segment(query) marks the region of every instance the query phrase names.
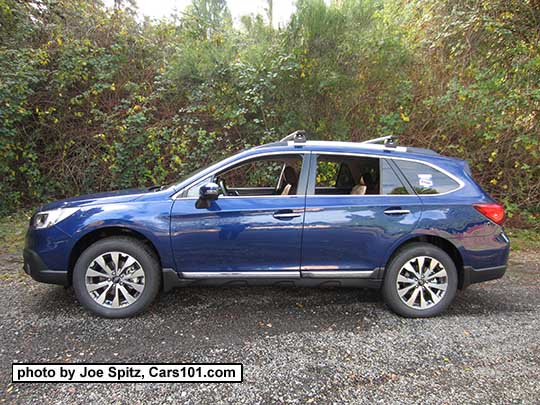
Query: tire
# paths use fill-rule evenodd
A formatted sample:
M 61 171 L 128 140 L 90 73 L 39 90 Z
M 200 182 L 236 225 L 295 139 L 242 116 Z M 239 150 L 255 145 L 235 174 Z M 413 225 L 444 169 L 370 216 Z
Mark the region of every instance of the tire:
M 436 246 L 425 243 L 411 243 L 397 253 L 391 260 L 386 269 L 384 279 L 382 292 L 386 303 L 394 313 L 405 317 L 418 318 L 435 316 L 445 311 L 455 297 L 458 283 L 458 276 L 455 264 L 448 254 Z
M 127 237 L 110 237 L 92 244 L 79 257 L 75 265 L 73 273 L 73 287 L 78 301 L 87 309 L 97 315 L 108 318 L 117 318 L 132 317 L 147 309 L 157 296 L 161 283 L 160 266 L 155 254 L 149 247 L 139 240 Z

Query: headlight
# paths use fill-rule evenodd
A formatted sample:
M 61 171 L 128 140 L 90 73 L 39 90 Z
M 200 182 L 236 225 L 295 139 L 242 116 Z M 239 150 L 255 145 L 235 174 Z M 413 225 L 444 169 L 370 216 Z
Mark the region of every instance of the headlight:
M 60 208 L 54 210 L 39 212 L 34 216 L 33 225 L 36 229 L 42 229 L 47 228 L 59 222 L 68 217 L 77 211 L 78 211 L 78 208 Z

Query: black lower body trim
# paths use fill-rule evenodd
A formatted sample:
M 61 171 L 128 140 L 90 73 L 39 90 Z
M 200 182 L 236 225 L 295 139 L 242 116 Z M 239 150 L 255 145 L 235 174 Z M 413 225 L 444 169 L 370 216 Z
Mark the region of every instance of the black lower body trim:
M 24 248 L 23 252 L 24 266 L 24 271 L 36 281 L 51 284 L 55 284 L 67 286 L 69 283 L 68 271 L 49 270 L 38 254 L 32 250 Z
M 162 271 L 162 288 L 164 292 L 167 292 L 174 288 L 179 287 L 179 281 L 181 280 L 179 277 L 179 273 L 177 273 L 174 269 L 168 268 L 163 268 Z
M 507 267 L 505 264 L 501 266 L 492 267 L 486 268 L 478 269 L 468 266 L 464 266 L 463 271 L 463 279 L 460 288 L 463 289 L 467 287 L 472 284 L 497 279 L 503 277 Z

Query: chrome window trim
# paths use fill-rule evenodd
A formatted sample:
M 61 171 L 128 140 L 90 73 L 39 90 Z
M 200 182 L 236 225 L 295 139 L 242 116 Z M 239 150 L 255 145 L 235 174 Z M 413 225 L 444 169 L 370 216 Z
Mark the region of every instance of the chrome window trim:
M 452 190 L 443 193 L 433 194 L 409 194 L 405 195 L 401 194 L 392 194 L 360 195 L 343 194 L 337 195 L 324 195 L 310 194 L 305 197 L 351 197 L 353 198 L 372 197 L 437 197 L 453 193 L 463 188 L 465 184 L 462 180 L 445 170 L 434 164 L 421 160 L 410 158 L 390 156 L 386 156 L 378 154 L 372 154 L 349 152 L 337 152 L 313 151 L 313 154 L 318 155 L 335 155 L 359 157 L 357 156 L 393 160 L 410 161 L 428 166 L 438 171 L 454 180 L 459 186 Z
M 217 173 L 227 169 L 228 168 L 234 166 L 247 160 L 268 156 L 285 155 L 304 155 L 313 153 L 309 150 L 297 150 L 293 151 L 286 151 L 270 152 L 258 154 L 247 156 L 237 160 L 217 169 L 212 172 L 205 175 L 197 178 L 192 181 L 187 185 L 173 194 L 172 199 L 199 199 L 196 197 L 181 197 L 181 194 L 195 184 L 196 182 L 205 178 L 214 176 Z M 304 197 L 304 193 L 300 195 L 296 195 L 284 196 L 279 195 L 267 196 L 221 196 L 220 199 L 227 198 L 243 198 L 247 197 L 252 198 L 262 197 L 266 198 L 271 197 Z
M 235 200 L 241 199 L 250 198 L 248 199 L 259 198 L 298 198 L 305 199 L 306 195 L 302 194 L 300 195 L 277 195 L 255 196 L 219 196 L 218 200 L 229 199 L 237 199 Z M 198 197 L 179 197 L 176 199 L 187 200 L 198 200 Z
M 349 197 L 353 198 L 380 197 L 420 197 L 420 195 L 414 194 L 367 194 L 363 195 L 355 194 L 337 194 L 333 195 L 327 194 L 310 194 L 305 197 L 310 198 L 314 197 L 318 198 L 325 197 L 323 198 L 330 197 L 328 198 L 335 197 Z M 431 196 L 437 196 L 442 194 L 431 194 Z M 424 194 L 427 195 L 429 194 Z

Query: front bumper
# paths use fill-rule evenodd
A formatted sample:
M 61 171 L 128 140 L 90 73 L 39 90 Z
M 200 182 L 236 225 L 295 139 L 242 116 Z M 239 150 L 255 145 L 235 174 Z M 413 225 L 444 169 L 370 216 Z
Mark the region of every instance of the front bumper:
M 36 252 L 30 249 L 26 248 L 23 251 L 24 267 L 24 271 L 32 277 L 36 281 L 45 283 L 62 285 L 66 286 L 69 285 L 69 281 L 68 272 L 48 269 L 44 262 Z
M 463 289 L 467 287 L 472 284 L 501 278 L 505 273 L 507 266 L 503 265 L 501 266 L 492 267 L 486 268 L 476 269 L 470 266 L 464 266 L 463 271 L 463 277 L 462 282 L 460 287 Z

